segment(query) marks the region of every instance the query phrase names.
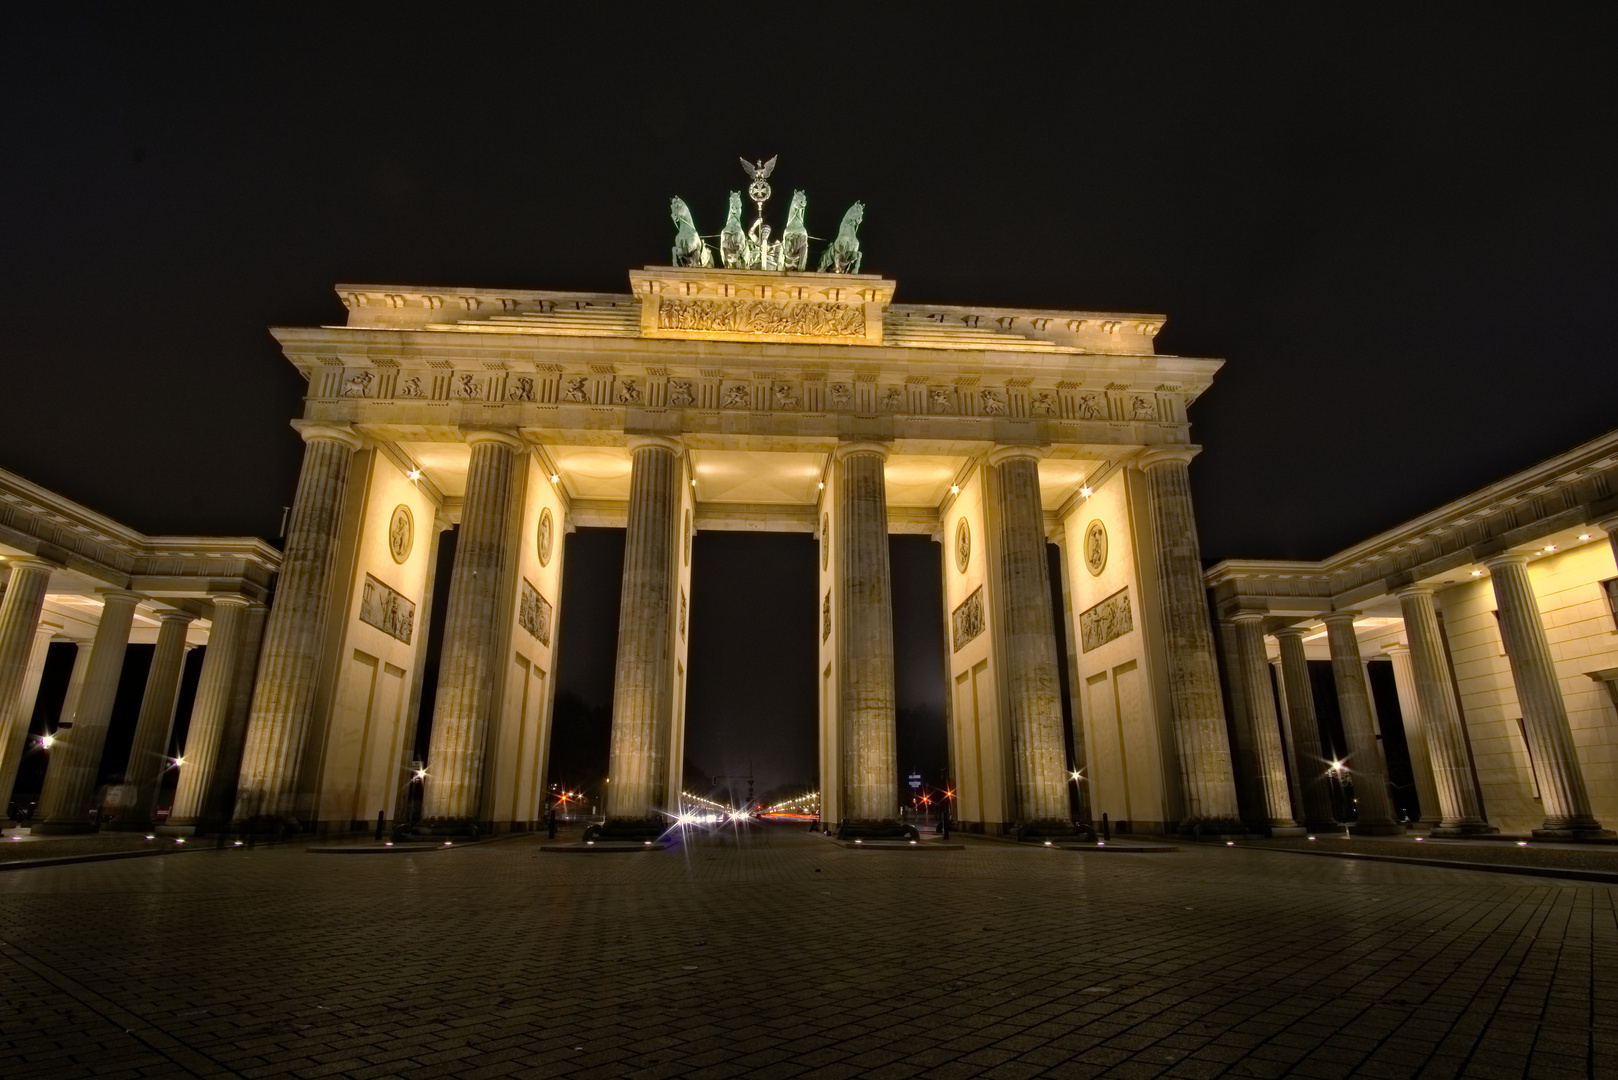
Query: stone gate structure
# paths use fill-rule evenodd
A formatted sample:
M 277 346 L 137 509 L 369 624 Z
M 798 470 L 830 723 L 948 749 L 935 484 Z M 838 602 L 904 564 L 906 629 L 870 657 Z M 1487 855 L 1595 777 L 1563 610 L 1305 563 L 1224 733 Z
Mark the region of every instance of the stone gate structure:
M 1186 473 L 1194 454 L 1186 413 L 1221 362 L 1157 354 L 1161 315 L 895 304 L 895 282 L 872 275 L 682 266 L 634 271 L 626 294 L 340 285 L 346 325 L 273 329 L 288 359 L 309 382 L 299 429 L 307 446 L 247 729 L 235 818 L 340 830 L 400 814 L 429 617 L 445 620 L 422 813 L 441 832 L 529 828 L 543 816 L 565 530 L 584 524 L 627 529 L 610 766 L 608 822 L 633 833 L 678 808 L 688 657 L 692 536 L 703 529 L 804 531 L 820 539 L 820 772 L 825 820 L 859 826 L 896 817 L 893 646 L 887 534 L 918 532 L 942 541 L 949 689 L 948 742 L 960 819 L 983 831 L 1058 825 L 1071 817 L 1055 634 L 1067 636 L 1083 783 L 1143 830 L 1231 827 L 1239 810 Z M 438 536 L 460 524 L 446 611 L 429 612 Z M 1054 625 L 1045 550 L 1060 544 L 1065 625 Z

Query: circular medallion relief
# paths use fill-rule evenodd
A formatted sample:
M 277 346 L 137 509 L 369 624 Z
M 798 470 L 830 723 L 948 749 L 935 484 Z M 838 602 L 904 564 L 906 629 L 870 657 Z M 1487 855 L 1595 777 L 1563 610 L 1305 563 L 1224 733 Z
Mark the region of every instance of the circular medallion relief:
M 413 547 L 413 517 L 407 505 L 399 504 L 393 512 L 389 523 L 388 540 L 390 551 L 396 563 L 403 563 L 408 557 Z
M 539 519 L 537 531 L 537 550 L 539 562 L 542 567 L 547 566 L 551 558 L 554 540 L 554 520 L 550 509 L 546 507 L 542 511 Z
M 821 533 L 821 543 L 822 565 L 824 571 L 829 565 L 829 514 L 823 514 Z
M 958 523 L 955 535 L 955 558 L 958 571 L 964 573 L 969 565 L 971 552 L 971 532 L 967 521 L 963 516 Z
M 693 536 L 690 509 L 685 511 L 684 538 L 684 550 L 683 552 L 684 564 L 688 566 L 690 562 Z
M 1105 567 L 1108 553 L 1108 540 L 1105 528 L 1100 519 L 1091 520 L 1086 529 L 1084 539 L 1084 556 L 1086 567 L 1093 576 L 1099 575 Z

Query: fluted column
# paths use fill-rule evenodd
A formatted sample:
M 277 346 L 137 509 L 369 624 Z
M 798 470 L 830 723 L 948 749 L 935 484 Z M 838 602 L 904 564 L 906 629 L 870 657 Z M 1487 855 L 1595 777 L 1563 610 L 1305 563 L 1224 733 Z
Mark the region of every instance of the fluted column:
M 507 549 L 512 503 L 512 476 L 521 441 L 509 431 L 484 430 L 466 432 L 471 454 L 447 607 L 424 793 L 423 818 L 428 831 L 449 833 L 470 830 L 477 822 L 490 713 L 505 658 L 496 654 L 497 628 L 510 614 L 499 609 L 510 560 Z
M 1169 693 L 1186 809 L 1181 832 L 1241 831 L 1229 742 L 1225 724 L 1187 466 L 1200 447 L 1165 447 L 1146 451 L 1138 461 L 1148 480 L 1157 555 L 1158 587 L 1163 636 L 1166 643 Z
M 26 750 L 34 696 L 37 692 L 38 674 L 43 668 L 43 655 L 39 654 L 37 668 L 33 662 L 40 651 L 41 612 L 52 569 L 50 564 L 39 560 L 19 558 L 7 560 L 10 571 L 3 598 L 0 602 L 0 818 L 6 814 L 20 759 Z M 25 690 L 31 678 L 33 687 L 32 695 Z M 26 698 L 28 706 L 25 714 L 22 706 Z
M 1235 624 L 1248 723 L 1265 803 L 1267 824 L 1272 833 L 1296 832 L 1299 827 L 1292 810 L 1285 763 L 1274 696 L 1269 679 L 1269 669 L 1263 630 L 1264 614 L 1257 612 L 1239 612 L 1231 619 Z
M 166 753 L 185 661 L 187 632 L 195 617 L 189 612 L 171 609 L 159 613 L 159 633 L 147 679 L 137 724 L 125 770 L 125 787 L 135 795 L 108 828 L 116 830 L 144 830 L 150 827 L 162 778 L 169 764 Z
M 623 832 L 662 832 L 660 813 L 674 808 L 668 786 L 672 715 L 672 640 L 678 552 L 680 548 L 680 444 L 675 440 L 649 436 L 631 436 L 632 469 L 621 591 L 606 809 L 609 828 Z
M 1404 832 L 1395 817 L 1371 715 L 1369 696 L 1353 621 L 1358 612 L 1340 611 L 1324 615 L 1340 714 L 1349 751 L 1348 766 L 1352 774 L 1357 820 L 1349 826 L 1351 832 L 1367 835 L 1389 835 Z
M 898 806 L 892 594 L 885 483 L 886 444 L 848 441 L 837 448 L 837 528 L 834 533 L 839 570 L 838 591 L 833 607 L 839 621 L 838 644 L 839 706 L 842 741 L 844 831 L 896 820 Z
M 240 821 L 292 822 L 297 772 L 310 720 L 340 518 L 353 454 L 360 445 L 359 437 L 348 427 L 309 424 L 299 430 L 306 444 L 297 492 L 294 499 L 273 606 L 268 619 L 261 672 L 255 688 L 233 816 Z
M 1408 664 L 1413 676 L 1419 710 L 1414 737 L 1408 719 L 1406 727 L 1413 765 L 1418 769 L 1418 791 L 1423 801 L 1423 819 L 1429 815 L 1420 764 L 1431 764 L 1426 781 L 1436 789 L 1436 810 L 1441 819 L 1433 835 L 1483 834 L 1499 831 L 1487 824 L 1468 756 L 1461 712 L 1455 694 L 1437 617 L 1433 589 L 1414 585 L 1398 591 L 1409 649 Z M 1422 748 L 1423 763 L 1417 762 L 1417 747 Z M 1400 656 L 1395 656 L 1395 673 L 1398 678 Z
M 1546 817 L 1542 826 L 1533 835 L 1557 838 L 1578 838 L 1611 835 L 1594 816 L 1572 738 L 1570 726 L 1547 636 L 1526 567 L 1527 556 L 1505 553 L 1482 560 L 1490 573 L 1503 637 Z
M 988 461 L 995 470 L 998 508 L 1001 639 L 1004 645 L 1006 697 L 1010 719 L 1017 815 L 1021 823 L 1072 830 L 1054 626 L 1038 468 L 1038 451 L 1032 448 L 1004 447 L 992 452 Z
M 1420 807 L 1419 823 L 1429 828 L 1437 828 L 1442 820 L 1439 798 L 1426 738 L 1426 728 L 1431 726 L 1425 721 L 1417 691 L 1413 664 L 1409 648 L 1403 645 L 1394 645 L 1385 650 L 1392 664 L 1403 729 Z
M 248 606 L 243 616 L 244 622 L 229 707 L 224 720 L 213 767 L 214 777 L 204 798 L 198 828 L 205 829 L 218 825 L 229 825 L 236 801 L 237 783 L 241 768 L 252 700 L 267 620 L 268 606 L 255 602 Z
M 68 833 L 93 831 L 100 826 L 91 820 L 102 752 L 122 670 L 135 608 L 142 598 L 135 593 L 119 590 L 102 590 L 103 606 L 82 690 L 70 731 L 58 731 L 40 800 L 39 821 L 33 828 L 34 833 Z
M 1324 756 L 1307 657 L 1302 641 L 1305 631 L 1296 625 L 1275 631 L 1282 664 L 1283 688 L 1286 698 L 1296 772 L 1299 776 L 1304 825 L 1311 830 L 1335 830 L 1338 826 L 1332 804 L 1327 762 Z
M 205 812 L 207 794 L 212 788 L 218 764 L 221 738 L 234 693 L 245 612 L 249 602 L 244 596 L 214 596 L 212 620 L 182 755 L 183 759 L 173 807 L 164 827 L 165 832 L 191 833 L 195 831 Z

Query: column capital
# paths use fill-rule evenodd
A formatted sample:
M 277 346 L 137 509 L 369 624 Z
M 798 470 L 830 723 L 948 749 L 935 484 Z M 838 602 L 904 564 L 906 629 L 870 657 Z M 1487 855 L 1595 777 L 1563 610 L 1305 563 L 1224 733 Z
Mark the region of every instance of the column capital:
M 497 443 L 515 451 L 523 448 L 524 444 L 515 431 L 503 428 L 479 428 L 461 427 L 460 432 L 466 444 L 474 447 L 482 443 Z
M 1347 624 L 1351 627 L 1354 619 L 1363 614 L 1360 610 L 1344 610 L 1324 613 L 1320 617 L 1327 626 Z
M 1149 447 L 1136 457 L 1134 462 L 1139 468 L 1144 469 L 1167 464 L 1189 464 L 1202 450 L 1201 445 L 1191 444 L 1171 445 Z
M 863 454 L 877 455 L 885 461 L 891 454 L 891 446 L 882 442 L 870 440 L 849 440 L 840 442 L 833 453 L 834 458 L 839 461 L 851 456 Z
M 44 559 L 27 555 L 7 556 L 3 558 L 3 565 L 15 569 L 35 569 L 44 571 L 48 573 L 61 568 L 59 565 Z
M 627 438 L 627 446 L 632 455 L 637 451 L 644 448 L 660 449 L 676 455 L 683 453 L 684 445 L 680 439 L 661 435 L 639 434 L 630 434 Z
M 1390 655 L 1401 654 L 1406 654 L 1410 652 L 1409 646 L 1404 643 L 1394 643 L 1383 646 L 1382 651 L 1386 654 Z
M 1264 611 L 1246 609 L 1234 612 L 1227 617 L 1229 621 L 1237 625 L 1261 624 L 1268 617 L 1268 613 Z
M 1289 625 L 1276 628 L 1272 631 L 1272 635 L 1279 641 L 1286 639 L 1294 639 L 1300 642 L 1304 636 L 1307 628 L 1301 625 Z
M 97 588 L 96 592 L 105 605 L 115 600 L 128 600 L 132 606 L 144 602 L 147 598 L 137 593 L 124 589 L 108 587 L 109 588 Z
M 1509 565 L 1525 566 L 1528 560 L 1528 556 L 1522 553 L 1507 551 L 1503 551 L 1484 557 L 1479 560 L 1486 568 L 1492 571 L 1497 567 Z
M 1434 586 L 1422 584 L 1409 584 L 1393 590 L 1394 597 L 1402 599 L 1407 596 L 1432 596 L 1437 593 Z
M 1599 519 L 1595 522 L 1596 526 L 1602 529 L 1611 535 L 1618 535 L 1618 515 L 1614 515 Z
M 230 607 L 246 608 L 255 602 L 248 597 L 237 594 L 210 594 L 208 598 L 211 604 L 216 608 L 223 606 Z
M 182 609 L 168 608 L 153 613 L 160 622 L 178 622 L 186 626 L 198 617 L 190 612 Z
M 333 424 L 294 420 L 292 425 L 306 443 L 316 439 L 324 439 L 337 442 L 352 450 L 358 450 L 363 444 L 363 438 L 348 424 Z
M 1019 458 L 1029 458 L 1038 461 L 1045 455 L 1045 448 L 1037 445 L 998 445 L 989 452 L 987 459 L 990 465 L 998 465 L 1008 460 Z

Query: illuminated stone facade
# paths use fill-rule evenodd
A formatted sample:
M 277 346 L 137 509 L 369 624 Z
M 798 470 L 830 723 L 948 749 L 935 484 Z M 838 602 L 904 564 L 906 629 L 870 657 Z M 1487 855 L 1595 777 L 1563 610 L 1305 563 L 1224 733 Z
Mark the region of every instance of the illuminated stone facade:
M 650 824 L 675 808 L 683 751 L 687 608 L 705 602 L 690 590 L 691 535 L 698 530 L 804 531 L 820 537 L 820 773 L 826 822 L 878 822 L 895 817 L 891 592 L 884 535 L 898 531 L 951 539 L 940 615 L 958 630 L 949 657 L 949 750 L 959 821 L 989 831 L 1069 820 L 1070 754 L 1113 817 L 1145 830 L 1228 827 L 1236 816 L 1235 788 L 1192 538 L 1163 560 L 1150 515 L 1189 524 L 1187 407 L 1209 384 L 1220 362 L 1156 354 L 1160 315 L 895 304 L 895 283 L 868 275 L 651 267 L 631 273 L 628 294 L 339 285 L 347 325 L 273 330 L 309 387 L 301 428 L 309 448 L 286 559 L 309 572 L 284 575 L 252 716 L 236 817 L 341 829 L 400 815 L 428 624 L 447 619 L 426 786 L 427 827 L 448 832 L 532 827 L 542 816 L 557 629 L 562 620 L 562 544 L 540 554 L 539 527 L 620 526 L 630 530 L 618 656 L 609 818 Z M 1062 589 L 1076 612 L 1128 589 L 1128 628 L 1074 659 L 1078 746 L 1063 745 L 1056 640 L 1048 605 L 1047 539 L 1077 557 L 1086 528 L 1099 519 L 1110 539 L 1102 566 L 1064 565 Z M 436 537 L 453 522 L 463 530 L 447 612 L 429 611 Z M 416 612 L 409 640 L 375 625 L 379 583 Z M 318 664 L 295 663 L 318 635 Z M 476 553 L 465 547 L 474 506 Z M 972 540 L 953 550 L 960 522 Z

